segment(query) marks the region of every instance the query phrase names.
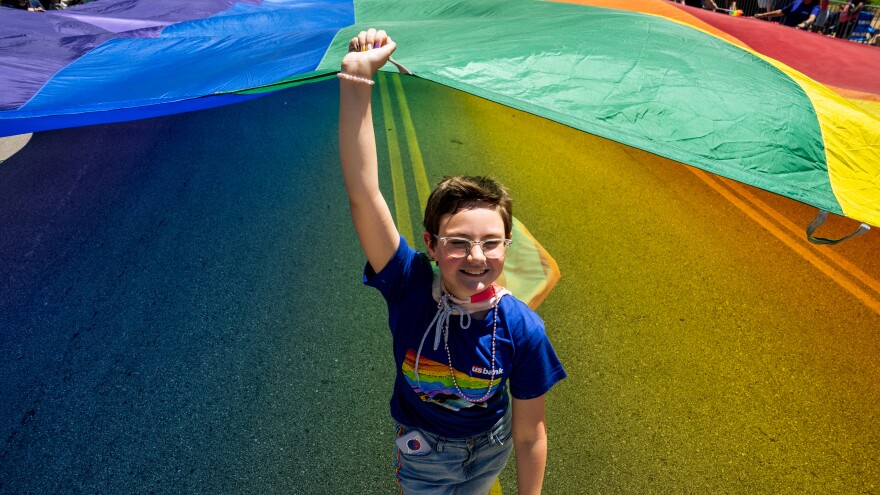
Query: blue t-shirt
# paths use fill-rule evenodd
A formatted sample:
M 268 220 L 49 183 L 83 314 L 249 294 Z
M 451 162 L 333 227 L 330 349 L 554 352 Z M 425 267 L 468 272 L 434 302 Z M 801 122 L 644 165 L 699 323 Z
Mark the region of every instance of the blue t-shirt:
M 396 375 L 390 406 L 392 417 L 398 422 L 449 438 L 462 438 L 487 431 L 501 418 L 509 406 L 507 387 L 514 398 L 525 400 L 541 396 L 566 375 L 544 331 L 544 325 L 539 316 L 520 301 L 509 295 L 501 298 L 498 307 L 495 353 L 495 376 L 489 398 L 481 402 L 470 402 L 482 398 L 486 393 L 492 377 L 492 338 L 495 310 L 490 310 L 483 320 L 472 318 L 469 328 L 461 329 L 461 316 L 455 315 L 449 317 L 449 356 L 442 339 L 437 349 L 433 348 L 435 333 L 433 327 L 426 338 L 425 333 L 438 311 L 438 306 L 431 294 L 434 271 L 427 257 L 411 248 L 401 236 L 399 248 L 383 270 L 376 275 L 368 263 L 365 269 L 364 283 L 380 290 L 388 305 Z M 418 367 L 419 380 L 415 375 L 415 358 L 424 336 Z M 453 383 L 450 356 L 456 379 Z M 456 383 L 466 397 L 458 393 Z
M 794 27 L 807 20 L 812 15 L 818 16 L 819 12 L 819 7 L 818 2 L 809 4 L 805 4 L 802 0 L 796 0 L 781 9 L 785 17 L 782 24 Z

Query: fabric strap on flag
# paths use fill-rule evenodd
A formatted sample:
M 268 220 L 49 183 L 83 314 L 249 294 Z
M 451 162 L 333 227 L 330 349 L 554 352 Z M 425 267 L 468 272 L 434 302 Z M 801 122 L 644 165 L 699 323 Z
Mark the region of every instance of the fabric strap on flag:
M 816 216 L 807 227 L 806 230 L 807 239 L 812 243 L 817 244 L 835 245 L 848 239 L 861 235 L 870 230 L 870 226 L 865 223 L 861 223 L 857 230 L 851 234 L 838 239 L 830 239 L 819 237 L 815 237 L 813 234 L 826 220 L 830 212 L 824 210 L 820 210 Z

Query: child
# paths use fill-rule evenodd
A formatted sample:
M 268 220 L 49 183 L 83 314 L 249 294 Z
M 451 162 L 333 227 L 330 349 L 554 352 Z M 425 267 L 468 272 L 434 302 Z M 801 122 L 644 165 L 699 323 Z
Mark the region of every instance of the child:
M 403 494 L 487 494 L 516 445 L 519 494 L 540 494 L 546 460 L 547 440 L 545 429 L 544 394 L 566 375 L 544 332 L 543 322 L 534 312 L 494 283 L 503 270 L 505 251 L 511 240 L 511 201 L 505 189 L 491 179 L 475 177 L 445 178 L 431 194 L 426 208 L 424 240 L 429 255 L 437 262 L 437 273 L 426 256 L 413 250 L 398 232 L 378 184 L 376 145 L 371 112 L 372 75 L 387 62 L 396 45 L 383 31 L 369 30 L 352 39 L 340 71 L 340 151 L 344 178 L 355 228 L 368 261 L 364 277 L 366 284 L 377 288 L 387 300 L 395 361 L 397 370 L 391 402 L 391 415 L 398 422 L 396 472 Z

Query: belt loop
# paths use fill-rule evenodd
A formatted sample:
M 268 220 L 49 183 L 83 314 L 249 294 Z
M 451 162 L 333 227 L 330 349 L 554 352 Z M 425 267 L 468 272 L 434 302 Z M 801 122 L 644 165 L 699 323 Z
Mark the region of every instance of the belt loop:
M 505 444 L 501 440 L 497 433 L 493 430 L 490 434 L 491 440 L 493 444 L 496 443 L 499 445 L 503 446 Z
M 436 449 L 435 449 L 438 453 L 442 453 L 444 449 L 444 442 L 442 438 L 441 438 L 437 440 Z

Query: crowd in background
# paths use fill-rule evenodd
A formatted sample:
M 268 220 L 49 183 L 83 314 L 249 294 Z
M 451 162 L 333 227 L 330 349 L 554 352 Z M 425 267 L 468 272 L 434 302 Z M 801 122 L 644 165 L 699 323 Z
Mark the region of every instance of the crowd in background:
M 0 0 L 0 5 L 14 8 L 23 9 L 30 11 L 34 11 L 57 10 L 64 9 L 70 6 L 86 3 L 94 0 Z
M 876 6 L 866 5 L 865 0 L 845 0 L 841 1 L 819 0 L 672 0 L 691 6 L 727 14 L 757 18 L 834 37 L 871 44 L 880 45 L 880 10 Z M 863 28 L 857 29 L 861 22 Z

